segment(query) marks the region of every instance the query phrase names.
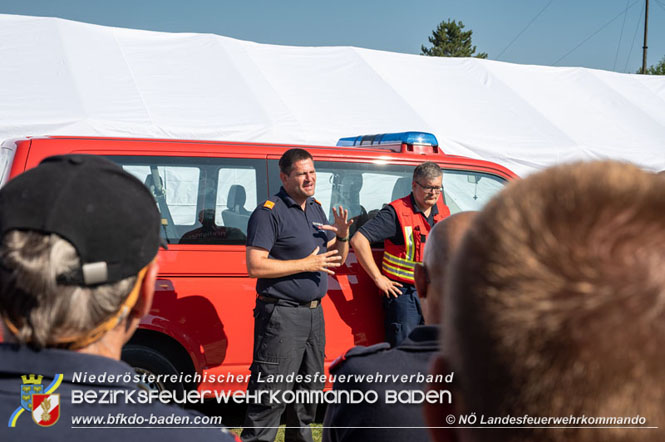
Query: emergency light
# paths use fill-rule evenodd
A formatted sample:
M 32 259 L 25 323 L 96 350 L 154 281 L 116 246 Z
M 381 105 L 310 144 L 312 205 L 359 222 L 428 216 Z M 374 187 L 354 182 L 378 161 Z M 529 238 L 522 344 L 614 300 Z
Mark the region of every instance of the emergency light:
M 337 146 L 371 146 L 377 148 L 384 148 L 396 152 L 407 152 L 424 154 L 439 153 L 438 141 L 432 133 L 422 132 L 409 131 L 409 132 L 392 133 L 369 135 L 362 135 L 354 137 L 346 137 L 338 139 Z

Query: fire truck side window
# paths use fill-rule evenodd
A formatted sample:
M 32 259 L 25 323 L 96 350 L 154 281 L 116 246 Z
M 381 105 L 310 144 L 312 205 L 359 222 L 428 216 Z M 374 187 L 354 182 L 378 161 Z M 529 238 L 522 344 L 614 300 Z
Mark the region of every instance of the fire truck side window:
M 203 244 L 242 245 L 246 243 L 247 222 L 258 201 L 267 198 L 266 185 L 265 160 L 254 159 L 178 157 L 108 156 L 144 183 L 152 193 L 162 216 L 162 234 L 170 244 Z
M 196 221 L 196 201 L 198 193 L 200 170 L 194 167 L 168 166 L 157 166 L 154 174 L 150 166 L 124 166 L 125 170 L 134 175 L 148 187 L 156 198 L 159 207 L 160 198 L 164 198 L 167 207 L 175 225 L 193 225 Z M 159 211 L 164 212 L 165 208 L 161 207 Z
M 490 174 L 466 171 L 448 170 L 444 170 L 443 179 L 444 195 L 445 201 L 453 214 L 462 211 L 474 211 L 479 210 L 506 184 L 505 180 Z

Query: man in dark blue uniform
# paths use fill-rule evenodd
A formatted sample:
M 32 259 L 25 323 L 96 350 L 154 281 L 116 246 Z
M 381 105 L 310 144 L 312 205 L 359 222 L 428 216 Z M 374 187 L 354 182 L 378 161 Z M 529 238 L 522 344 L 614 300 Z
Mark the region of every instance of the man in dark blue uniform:
M 250 395 L 276 391 L 278 400 L 262 394 L 260 403 L 249 403 L 242 436 L 243 441 L 274 441 L 282 412 L 286 409 L 286 441 L 313 441 L 309 425 L 315 417 L 316 404 L 299 401 L 287 404 L 282 399 L 282 392 L 321 390 L 324 384 L 321 380 L 323 372 L 325 333 L 321 299 L 327 292 L 327 275 L 335 273 L 330 269 L 340 266 L 347 256 L 349 228 L 352 222 L 347 220 L 348 212 L 341 207 L 333 210 L 335 221 L 333 226 L 328 225 L 328 220 L 319 203 L 313 198 L 316 182 L 316 172 L 311 154 L 302 149 L 290 149 L 279 159 L 280 175 L 283 186 L 277 194 L 260 205 L 251 215 L 248 226 L 247 253 L 247 266 L 250 276 L 257 278 L 257 300 L 254 312 L 255 322 L 253 360 L 248 390 Z M 292 379 L 301 374 L 302 378 Z
M 439 321 L 441 313 L 442 295 L 430 287 L 428 272 L 437 272 L 437 276 L 444 280 L 446 266 L 474 217 L 475 212 L 462 212 L 445 219 L 433 227 L 425 249 L 423 263 L 415 268 L 415 279 L 427 325 L 418 326 L 397 346 L 391 349 L 387 342 L 368 347 L 355 347 L 331 364 L 330 373 L 339 377 L 346 374 L 349 379 L 357 379 L 353 375 L 387 375 L 407 376 L 408 382 L 394 382 L 384 379 L 379 382 L 335 382 L 334 390 L 358 390 L 364 392 L 373 391 L 378 394 L 378 402 L 371 404 L 365 402 L 350 404 L 329 404 L 324 423 L 323 442 L 364 442 L 368 441 L 397 442 L 425 442 L 429 440 L 420 404 L 386 403 L 386 390 L 425 390 L 424 379 L 428 372 L 430 360 L 438 350 Z
M 421 262 L 427 237 L 433 225 L 450 214 L 448 207 L 444 204 L 442 194 L 442 171 L 436 163 L 425 162 L 415 168 L 411 185 L 412 193 L 388 204 L 372 219 L 359 228 L 351 240 L 358 261 L 374 282 L 384 297 L 383 304 L 385 316 L 384 323 L 386 341 L 395 346 L 405 339 L 413 328 L 423 323 L 423 318 L 414 283 L 414 271 L 417 264 Z M 380 270 L 373 258 L 370 244 L 384 240 L 384 254 Z
M 178 426 L 195 425 L 201 416 L 157 401 L 133 402 L 148 391 L 139 388 L 133 368 L 120 361 L 121 349 L 135 331 L 141 318 L 150 311 L 158 267 L 156 257 L 160 242 L 160 216 L 152 195 L 142 183 L 112 162 L 93 155 L 68 155 L 47 158 L 37 167 L 15 178 L 0 190 L 0 310 L 4 343 L 0 345 L 0 415 L 5 419 L 0 428 L 0 441 L 48 440 L 53 441 L 94 440 L 99 441 L 187 441 L 235 440 L 231 434 L 210 428 L 186 429 Z M 171 425 L 168 429 L 154 428 L 147 432 L 131 428 Z

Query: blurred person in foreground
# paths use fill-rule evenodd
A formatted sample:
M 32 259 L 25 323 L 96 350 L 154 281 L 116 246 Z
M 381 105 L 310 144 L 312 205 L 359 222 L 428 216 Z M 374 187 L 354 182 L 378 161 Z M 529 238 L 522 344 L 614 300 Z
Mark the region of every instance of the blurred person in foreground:
M 457 419 L 475 412 L 477 429 L 455 428 L 456 441 L 614 442 L 663 441 L 662 429 L 644 429 L 665 424 L 665 356 L 665 218 L 665 191 L 661 178 L 628 164 L 608 161 L 561 165 L 510 184 L 484 208 L 472 225 L 451 265 L 444 298 L 442 351 L 433 364 L 433 373 L 454 373 L 452 408 L 441 404 L 426 404 L 426 420 L 431 427 L 450 426 L 450 414 Z M 451 429 L 431 429 L 435 441 L 449 440 Z M 486 424 L 491 418 L 521 418 L 513 423 Z M 565 418 L 569 421 L 543 421 L 542 418 Z M 590 417 L 610 420 L 591 423 Z
M 461 212 L 445 219 L 434 225 L 424 250 L 423 261 L 416 266 L 414 277 L 426 324 L 413 329 L 407 338 L 391 350 L 387 342 L 368 347 L 354 347 L 334 362 L 330 369 L 332 375 L 385 375 L 414 376 L 405 383 L 388 381 L 374 382 L 335 382 L 334 390 L 344 390 L 377 391 L 379 399 L 375 404 L 364 402 L 356 404 L 329 404 L 325 416 L 323 442 L 364 442 L 373 440 L 385 442 L 396 441 L 425 442 L 429 440 L 420 404 L 385 403 L 386 390 L 423 390 L 425 386 L 421 378 L 427 375 L 430 359 L 438 349 L 439 323 L 441 312 L 441 296 L 430 289 L 430 274 L 445 279 L 445 265 L 451 258 L 476 212 Z
M 233 436 L 218 429 L 205 428 L 185 429 L 178 426 L 196 426 L 197 415 L 178 407 L 163 404 L 156 399 L 141 404 L 140 397 L 148 391 L 139 389 L 133 368 L 120 361 L 121 349 L 135 331 L 141 318 L 150 311 L 158 268 L 156 257 L 160 244 L 160 216 L 153 197 L 143 184 L 111 161 L 92 155 L 65 155 L 47 158 L 38 166 L 16 177 L 0 190 L 0 312 L 5 343 L 0 344 L 0 412 L 6 424 L 0 425 L 0 440 L 26 441 L 31 440 L 69 441 L 77 439 L 103 441 L 236 440 Z M 165 427 L 142 430 L 133 427 Z

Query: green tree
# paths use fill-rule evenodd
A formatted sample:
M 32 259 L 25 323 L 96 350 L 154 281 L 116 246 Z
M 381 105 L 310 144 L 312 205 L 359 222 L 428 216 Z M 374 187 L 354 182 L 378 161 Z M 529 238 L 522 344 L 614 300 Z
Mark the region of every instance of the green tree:
M 487 58 L 487 53 L 482 52 L 474 55 L 476 51 L 476 46 L 472 46 L 471 38 L 472 30 L 463 31 L 464 25 L 460 20 L 459 22 L 449 19 L 447 21 L 443 21 L 438 25 L 436 30 L 432 31 L 432 36 L 428 37 L 429 42 L 433 45 L 430 49 L 421 44 L 421 54 L 429 56 L 458 57 L 468 57 Z
M 652 65 L 646 69 L 646 70 L 645 74 L 650 75 L 665 75 L 665 55 L 656 65 Z M 638 74 L 642 73 L 642 69 L 641 68 L 635 73 L 639 73 Z

